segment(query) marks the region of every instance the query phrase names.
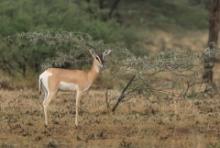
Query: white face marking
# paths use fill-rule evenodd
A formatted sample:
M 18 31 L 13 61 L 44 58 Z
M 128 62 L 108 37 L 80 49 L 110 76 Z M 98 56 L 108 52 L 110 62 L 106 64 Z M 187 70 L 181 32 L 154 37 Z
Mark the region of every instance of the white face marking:
M 48 79 L 51 75 L 52 77 L 52 73 L 51 73 L 47 71 L 43 72 L 39 77 L 39 78 L 42 82 L 42 83 L 47 90 L 49 94 L 48 82 Z
M 96 58 L 100 64 L 102 63 L 99 56 L 96 56 Z
M 59 87 L 60 90 L 65 90 L 63 91 L 67 90 L 65 91 L 71 90 L 75 90 L 79 87 L 78 86 L 77 84 L 67 82 L 61 81 Z
M 103 66 L 103 64 L 99 56 L 96 56 L 96 60 L 98 61 L 99 65 L 98 65 L 101 69 Z

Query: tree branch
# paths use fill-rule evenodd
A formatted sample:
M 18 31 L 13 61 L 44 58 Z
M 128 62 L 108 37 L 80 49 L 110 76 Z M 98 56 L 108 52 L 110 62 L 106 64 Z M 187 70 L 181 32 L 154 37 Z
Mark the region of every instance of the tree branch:
M 113 108 L 112 107 L 112 112 L 114 112 L 119 104 L 126 95 L 125 94 L 125 93 L 134 80 L 136 76 L 137 75 L 133 75 L 132 77 L 122 91 L 120 95 L 117 99 L 117 101 Z

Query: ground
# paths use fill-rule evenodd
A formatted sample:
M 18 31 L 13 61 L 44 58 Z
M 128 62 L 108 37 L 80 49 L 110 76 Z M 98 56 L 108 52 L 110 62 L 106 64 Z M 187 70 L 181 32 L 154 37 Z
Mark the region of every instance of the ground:
M 0 111 L 0 147 L 93 147 L 142 147 L 169 147 L 193 148 L 220 147 L 220 102 L 218 98 L 184 99 L 159 99 L 153 96 L 148 97 L 136 96 L 120 104 L 114 113 L 108 113 L 105 100 L 105 91 L 99 90 L 91 90 L 82 96 L 80 114 L 79 127 L 75 128 L 74 124 L 75 110 L 75 101 L 74 94 L 66 92 L 62 93 L 58 93 L 58 95 L 51 103 L 49 107 L 49 125 L 46 129 L 44 125 L 44 121 L 42 105 L 42 98 L 39 98 L 38 92 L 34 90 L 0 90 L 0 97 L 1 106 Z M 114 97 L 119 94 L 112 90 L 110 97 L 114 104 Z

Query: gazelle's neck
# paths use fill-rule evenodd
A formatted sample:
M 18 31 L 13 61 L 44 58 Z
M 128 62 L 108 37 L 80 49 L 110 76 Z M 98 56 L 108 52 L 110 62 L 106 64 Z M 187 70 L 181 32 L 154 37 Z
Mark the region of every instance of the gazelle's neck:
M 95 62 L 95 61 L 94 59 L 93 64 L 89 72 L 88 73 L 88 79 L 92 82 L 95 80 L 100 72 L 100 68 L 99 67 Z

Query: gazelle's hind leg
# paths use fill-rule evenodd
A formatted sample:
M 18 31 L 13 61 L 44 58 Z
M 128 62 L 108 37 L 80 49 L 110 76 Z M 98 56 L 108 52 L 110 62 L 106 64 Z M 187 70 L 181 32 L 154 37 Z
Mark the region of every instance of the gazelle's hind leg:
M 45 94 L 46 97 L 44 98 L 43 105 L 44 110 L 45 122 L 46 127 L 48 124 L 47 110 L 47 109 L 49 105 L 49 104 L 56 93 L 57 92 L 48 92 L 46 96 Z
M 80 100 L 81 93 L 78 89 L 76 92 L 76 110 L 75 123 L 76 128 L 78 125 L 78 112 Z

